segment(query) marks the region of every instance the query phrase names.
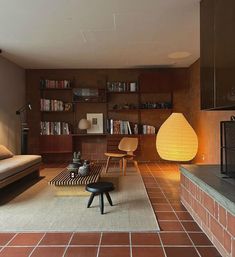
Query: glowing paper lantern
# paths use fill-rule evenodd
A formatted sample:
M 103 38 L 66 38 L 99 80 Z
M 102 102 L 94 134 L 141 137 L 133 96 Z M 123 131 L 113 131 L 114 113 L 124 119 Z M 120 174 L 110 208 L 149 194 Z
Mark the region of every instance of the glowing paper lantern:
M 168 119 L 163 123 L 158 132 L 156 140 L 156 145 L 157 151 L 162 159 L 166 160 L 175 161 L 187 161 L 192 160 L 195 156 L 197 152 L 198 148 L 198 141 L 197 136 L 195 132 L 191 126 L 187 121 L 182 113 L 172 113 Z

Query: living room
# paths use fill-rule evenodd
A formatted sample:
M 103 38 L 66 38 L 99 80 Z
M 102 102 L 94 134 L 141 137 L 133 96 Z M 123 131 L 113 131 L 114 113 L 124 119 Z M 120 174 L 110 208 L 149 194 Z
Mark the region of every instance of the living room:
M 204 257 L 235 256 L 234 155 L 234 112 L 235 106 L 234 89 L 235 45 L 233 33 L 235 22 L 235 5 L 232 0 L 225 3 L 221 0 L 173 0 L 143 1 L 139 0 L 55 1 L 11 1 L 1 0 L 0 69 L 0 188 L 1 192 L 0 221 L 0 256 L 44 256 L 121 257 L 178 257 Z

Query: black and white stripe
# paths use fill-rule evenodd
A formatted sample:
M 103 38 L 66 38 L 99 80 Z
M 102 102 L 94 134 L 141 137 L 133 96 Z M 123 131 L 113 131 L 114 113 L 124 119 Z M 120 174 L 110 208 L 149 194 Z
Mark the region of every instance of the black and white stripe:
M 102 169 L 102 165 L 100 164 L 94 164 L 90 166 L 90 171 L 89 175 L 85 176 L 82 176 L 78 175 L 74 178 L 70 178 L 70 172 L 66 169 L 64 170 L 48 183 L 51 185 L 60 186 L 67 186 L 72 185 L 70 186 L 77 185 L 88 185 L 86 184 L 97 182 L 101 173 Z

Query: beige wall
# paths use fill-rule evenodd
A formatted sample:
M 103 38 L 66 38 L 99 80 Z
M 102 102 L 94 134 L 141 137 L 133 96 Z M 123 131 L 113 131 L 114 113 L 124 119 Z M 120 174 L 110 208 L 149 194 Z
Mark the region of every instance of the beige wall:
M 200 62 L 198 61 L 192 65 L 189 70 L 189 77 L 190 79 L 189 88 L 180 91 L 176 93 L 174 107 L 175 105 L 175 111 L 179 112 L 183 112 L 188 120 L 195 130 L 198 136 L 199 142 L 199 148 L 198 153 L 195 159 L 195 162 L 200 163 L 211 163 L 213 164 L 220 163 L 220 121 L 229 120 L 231 115 L 235 115 L 235 111 L 201 111 L 200 108 Z
M 21 68 L 15 64 L 7 60 L 0 56 L 0 144 L 3 144 L 15 153 L 20 153 L 20 134 L 19 117 L 15 115 L 16 110 L 24 104 L 25 100 L 25 70 Z

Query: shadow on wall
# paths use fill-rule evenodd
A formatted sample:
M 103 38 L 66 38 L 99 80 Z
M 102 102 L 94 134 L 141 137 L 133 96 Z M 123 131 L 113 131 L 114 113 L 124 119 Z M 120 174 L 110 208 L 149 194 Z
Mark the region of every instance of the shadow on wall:
M 20 151 L 20 124 L 18 120 L 18 117 L 14 117 L 13 115 L 6 112 L 3 112 L 1 109 L 0 114 L 0 144 L 2 144 L 9 148 L 9 149 L 15 153 L 19 153 Z
M 20 126 L 18 117 L 15 113 L 16 110 L 25 103 L 25 70 L 22 68 L 2 57 L 0 57 L 0 144 L 2 144 L 9 148 L 12 152 L 16 153 L 20 153 Z

